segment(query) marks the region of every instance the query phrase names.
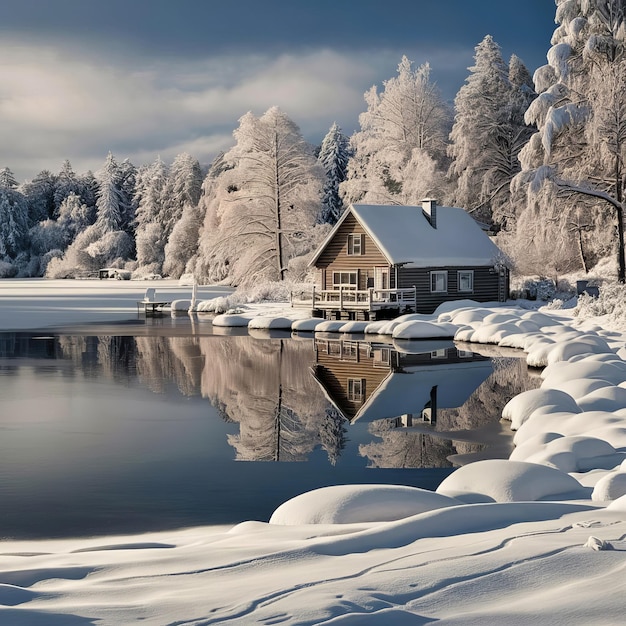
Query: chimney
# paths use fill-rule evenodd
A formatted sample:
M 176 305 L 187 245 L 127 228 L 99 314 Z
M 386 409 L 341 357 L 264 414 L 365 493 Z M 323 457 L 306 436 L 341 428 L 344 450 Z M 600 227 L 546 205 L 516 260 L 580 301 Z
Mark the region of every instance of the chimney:
M 433 228 L 437 229 L 437 203 L 435 199 L 423 199 L 422 202 L 422 209 L 424 214 Z

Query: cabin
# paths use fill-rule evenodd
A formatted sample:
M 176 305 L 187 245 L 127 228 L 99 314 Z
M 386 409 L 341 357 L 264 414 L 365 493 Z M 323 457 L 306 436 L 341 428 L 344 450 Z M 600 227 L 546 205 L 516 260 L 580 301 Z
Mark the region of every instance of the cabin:
M 501 262 L 502 253 L 489 236 L 467 212 L 460 208 L 438 206 L 436 200 L 428 199 L 418 206 L 352 204 L 345 212 L 316 252 L 310 263 L 316 273 L 314 286 L 309 292 L 292 293 L 292 306 L 309 306 L 314 315 L 331 319 L 384 319 L 411 312 L 431 313 L 443 302 L 466 299 L 482 302 L 506 301 L 509 291 L 509 272 Z

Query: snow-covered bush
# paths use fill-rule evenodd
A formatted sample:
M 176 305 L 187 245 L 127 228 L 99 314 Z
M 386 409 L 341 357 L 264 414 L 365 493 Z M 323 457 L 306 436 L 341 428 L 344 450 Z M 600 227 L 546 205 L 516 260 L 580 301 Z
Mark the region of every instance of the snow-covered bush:
M 244 301 L 249 303 L 268 302 L 288 302 L 290 298 L 290 293 L 296 286 L 295 284 L 287 281 L 266 281 L 240 289 L 235 293 L 240 297 L 240 301 Z
M 17 268 L 13 264 L 9 262 L 4 260 L 0 260 L 0 278 L 11 278 L 15 276 L 17 272 Z
M 626 318 L 626 285 L 615 283 L 604 283 L 600 289 L 598 297 L 594 297 L 584 293 L 579 296 L 578 301 L 578 305 L 575 311 L 576 316 L 583 318 L 598 316 L 609 315 L 616 322 L 623 322 Z

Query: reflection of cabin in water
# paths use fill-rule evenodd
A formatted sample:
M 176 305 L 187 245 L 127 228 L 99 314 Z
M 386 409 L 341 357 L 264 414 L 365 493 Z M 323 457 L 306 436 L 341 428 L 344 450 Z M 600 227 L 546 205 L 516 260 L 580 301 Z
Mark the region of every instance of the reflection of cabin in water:
M 417 352 L 400 352 L 393 344 L 315 338 L 316 363 L 311 370 L 331 402 L 348 421 L 370 421 L 398 417 L 398 425 L 411 426 L 416 419 L 435 423 L 438 408 L 454 408 L 462 406 L 473 392 L 493 372 L 490 358 L 471 352 L 457 349 L 452 341 L 421 342 Z

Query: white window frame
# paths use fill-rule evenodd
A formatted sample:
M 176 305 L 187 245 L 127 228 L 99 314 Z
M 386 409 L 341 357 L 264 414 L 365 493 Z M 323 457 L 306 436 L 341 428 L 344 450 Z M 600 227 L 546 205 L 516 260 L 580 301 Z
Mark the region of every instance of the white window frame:
M 458 292 L 467 293 L 474 293 L 474 270 L 459 270 L 457 274 L 457 281 L 458 279 L 457 288 Z M 469 277 L 469 288 L 462 288 L 461 283 L 462 279 L 462 275 Z
M 332 274 L 333 285 L 333 289 L 340 289 L 341 287 L 345 288 L 354 289 L 358 289 L 358 271 L 333 271 Z
M 430 271 L 430 289 L 431 293 L 448 293 L 448 272 L 439 270 L 440 271 Z M 443 277 L 443 289 L 438 289 L 435 281 L 437 277 Z
M 364 254 L 364 234 L 347 234 L 347 256 L 360 256 Z
M 347 378 L 347 391 L 348 401 L 355 402 L 363 402 L 365 393 L 365 378 Z

